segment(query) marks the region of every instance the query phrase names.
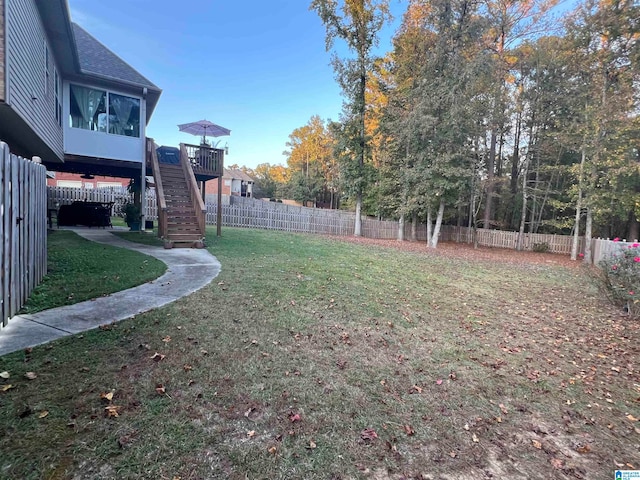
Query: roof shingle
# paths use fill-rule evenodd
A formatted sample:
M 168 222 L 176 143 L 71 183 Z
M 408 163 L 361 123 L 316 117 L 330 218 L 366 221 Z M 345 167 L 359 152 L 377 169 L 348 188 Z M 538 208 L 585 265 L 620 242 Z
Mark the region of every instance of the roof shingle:
M 72 23 L 73 30 L 77 49 L 79 62 L 82 73 L 91 74 L 117 81 L 121 81 L 157 90 L 159 90 L 159 88 L 111 51 L 77 24 Z

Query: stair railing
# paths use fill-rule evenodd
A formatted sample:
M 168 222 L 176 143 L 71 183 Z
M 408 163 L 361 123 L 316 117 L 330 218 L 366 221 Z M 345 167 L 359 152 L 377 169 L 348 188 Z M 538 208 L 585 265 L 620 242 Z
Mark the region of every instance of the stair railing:
M 157 216 L 158 222 L 158 238 L 167 239 L 168 225 L 168 211 L 164 194 L 163 185 L 156 151 L 153 139 L 147 138 L 146 144 L 147 152 L 147 163 L 151 165 L 153 177 L 154 177 L 156 196 L 158 208 Z
M 180 160 L 189 188 L 191 200 L 197 219 L 200 231 L 203 237 L 205 236 L 206 207 L 200 194 L 194 172 L 184 143 L 180 143 Z

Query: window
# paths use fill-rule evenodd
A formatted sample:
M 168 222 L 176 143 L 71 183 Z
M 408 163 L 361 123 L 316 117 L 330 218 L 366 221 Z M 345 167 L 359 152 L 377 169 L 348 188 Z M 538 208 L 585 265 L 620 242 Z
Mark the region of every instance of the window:
M 106 97 L 106 92 L 76 85 L 70 85 L 70 126 L 74 128 L 106 132 L 107 128 Z
M 54 94 L 55 92 L 54 99 L 54 104 L 55 114 L 56 120 L 59 126 L 62 126 L 62 107 L 60 97 L 61 90 L 60 77 L 54 65 Z
M 44 48 L 44 54 L 45 72 L 45 76 L 44 91 L 45 95 L 47 95 L 49 90 L 50 72 L 49 61 L 49 53 L 47 45 L 45 41 Z
M 140 99 L 77 85 L 70 85 L 70 127 L 78 128 L 140 138 Z
M 109 133 L 134 137 L 140 137 L 140 100 L 126 96 L 109 93 Z

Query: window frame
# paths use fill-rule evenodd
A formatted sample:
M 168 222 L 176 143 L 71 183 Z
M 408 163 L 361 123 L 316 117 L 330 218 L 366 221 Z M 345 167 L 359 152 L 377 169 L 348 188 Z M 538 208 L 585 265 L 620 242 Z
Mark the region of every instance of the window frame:
M 69 82 L 69 128 L 73 128 L 123 137 L 140 139 L 142 135 L 142 104 L 143 98 L 121 93 L 104 88 L 96 87 Z M 78 127 L 73 125 L 73 118 L 71 104 L 73 98 L 72 89 L 77 87 L 98 92 L 104 92 L 104 104 L 106 119 L 104 130 L 100 128 L 99 119 L 96 123 L 96 129 Z M 134 135 L 127 135 L 123 133 L 116 133 L 112 127 L 112 118 L 118 118 L 117 109 L 112 106 L 112 96 L 133 100 L 133 106 L 129 112 L 129 116 L 135 107 L 137 111 L 138 120 L 134 127 L 137 126 L 137 130 L 133 130 Z

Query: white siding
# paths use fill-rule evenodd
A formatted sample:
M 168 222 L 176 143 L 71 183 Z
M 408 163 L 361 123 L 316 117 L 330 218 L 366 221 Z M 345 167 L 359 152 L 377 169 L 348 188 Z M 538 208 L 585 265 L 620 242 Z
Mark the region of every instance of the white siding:
M 70 127 L 69 123 L 70 107 L 69 103 L 70 95 L 69 81 L 63 83 L 63 96 L 65 100 L 63 104 L 64 148 L 64 153 L 69 154 L 129 161 L 142 163 L 144 159 L 145 148 L 144 107 L 146 100 L 124 92 L 109 90 L 107 91 L 140 99 L 141 107 L 140 138 L 130 137 Z M 77 82 L 72 83 L 104 90 L 105 88 Z
M 62 129 L 57 122 L 55 115 L 54 77 L 53 68 L 57 66 L 34 0 L 7 0 L 7 30 L 6 34 L 8 69 L 8 95 L 7 102 L 31 127 L 36 133 L 59 157 L 63 159 L 63 146 Z M 49 52 L 49 85 L 45 86 L 45 43 Z

